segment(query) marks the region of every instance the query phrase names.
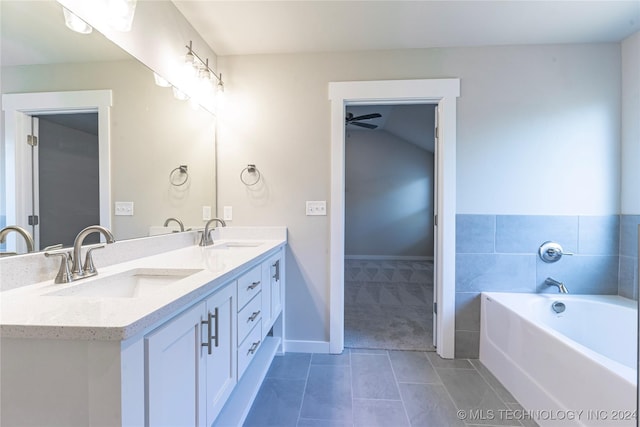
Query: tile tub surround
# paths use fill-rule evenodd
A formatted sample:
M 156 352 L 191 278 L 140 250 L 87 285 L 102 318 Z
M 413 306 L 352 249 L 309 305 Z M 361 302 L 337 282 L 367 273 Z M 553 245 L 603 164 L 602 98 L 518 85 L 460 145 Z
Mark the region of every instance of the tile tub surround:
M 638 272 L 638 228 L 640 224 L 640 215 L 621 215 L 620 226 L 620 258 L 619 281 L 619 295 L 629 298 L 638 299 L 638 285 L 639 281 Z
M 372 350 L 347 348 L 341 355 L 289 353 L 274 359 L 243 427 L 266 426 L 290 427 L 335 426 L 397 427 L 404 426 L 465 426 L 480 423 L 488 425 L 536 426 L 533 420 L 506 419 L 511 415 L 522 414 L 520 405 L 513 397 L 478 360 L 445 360 L 430 352 Z M 473 412 L 486 414 L 492 409 L 496 416 L 492 419 L 462 421 L 458 415 L 458 410 L 467 415 Z
M 522 292 L 558 292 L 544 285 L 547 276 L 564 282 L 571 293 L 606 294 L 615 295 L 619 293 L 619 278 L 623 265 L 623 245 L 631 246 L 624 231 L 626 221 L 633 222 L 617 215 L 598 216 L 489 215 L 457 214 L 456 222 L 456 357 L 478 358 L 480 325 L 480 291 Z M 539 246 L 548 239 L 560 243 L 565 251 L 575 253 L 575 256 L 566 256 L 556 263 L 550 264 L 541 261 L 537 253 Z M 625 271 L 629 270 L 630 255 L 624 262 Z

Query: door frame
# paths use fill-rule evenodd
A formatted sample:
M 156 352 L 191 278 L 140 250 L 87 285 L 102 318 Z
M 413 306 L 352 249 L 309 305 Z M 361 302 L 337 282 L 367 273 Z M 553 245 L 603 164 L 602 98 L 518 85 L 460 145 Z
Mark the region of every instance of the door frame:
M 421 79 L 415 80 L 329 82 L 329 99 L 331 103 L 331 189 L 329 210 L 330 214 L 330 245 L 329 270 L 330 284 L 329 341 L 330 353 L 339 354 L 344 350 L 344 249 L 345 227 L 344 219 L 345 207 L 345 133 L 344 120 L 347 105 L 369 104 L 390 104 L 413 103 L 437 104 L 439 129 L 435 157 L 437 174 L 435 207 L 437 216 L 435 266 L 435 300 L 439 307 L 434 317 L 436 324 L 437 353 L 444 358 L 453 358 L 455 349 L 455 224 L 456 202 L 456 100 L 460 93 L 460 79 Z
M 4 137 L 5 151 L 5 192 L 6 222 L 11 225 L 15 224 L 28 229 L 27 217 L 30 203 L 31 174 L 30 167 L 22 167 L 30 164 L 31 155 L 30 148 L 26 143 L 26 136 L 30 128 L 30 116 L 36 115 L 98 112 L 100 225 L 111 228 L 110 208 L 111 204 L 110 163 L 110 109 L 112 105 L 112 90 L 92 90 L 83 91 L 20 93 L 2 95 L 2 108 L 5 120 L 5 133 Z M 21 247 L 24 243 L 15 238 L 15 235 L 9 235 L 7 241 L 7 251 L 24 251 L 27 247 Z

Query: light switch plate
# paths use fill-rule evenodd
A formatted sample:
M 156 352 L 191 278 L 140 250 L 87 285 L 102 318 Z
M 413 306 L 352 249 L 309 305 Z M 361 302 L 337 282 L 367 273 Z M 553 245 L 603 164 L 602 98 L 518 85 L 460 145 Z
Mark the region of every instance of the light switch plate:
M 326 207 L 326 201 L 306 201 L 306 216 L 327 216 Z
M 231 221 L 233 216 L 232 210 L 232 206 L 224 206 L 223 209 L 223 220 L 227 221 Z
M 133 216 L 134 214 L 134 202 L 115 202 L 115 213 L 113 213 L 117 216 Z
M 203 206 L 202 209 L 202 219 L 206 221 L 211 219 L 211 206 Z

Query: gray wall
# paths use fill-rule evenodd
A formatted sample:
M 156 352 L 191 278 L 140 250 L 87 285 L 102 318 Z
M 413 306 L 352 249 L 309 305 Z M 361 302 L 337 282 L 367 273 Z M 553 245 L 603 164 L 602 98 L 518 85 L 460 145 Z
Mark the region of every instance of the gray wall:
M 329 337 L 329 284 L 328 267 L 329 217 L 305 217 L 305 200 L 328 200 L 330 192 L 330 114 L 327 83 L 337 81 L 460 77 L 462 93 L 457 102 L 457 214 L 518 215 L 618 215 L 620 206 L 620 153 L 621 53 L 620 43 L 600 44 L 484 47 L 288 55 L 251 55 L 219 57 L 220 70 L 227 77 L 226 104 L 219 119 L 219 204 L 234 206 L 234 225 L 287 225 L 290 234 L 287 258 L 287 338 L 292 340 L 327 341 Z M 237 177 L 247 163 L 256 163 L 264 177 L 264 187 L 260 193 L 248 190 Z
M 369 131 L 349 130 L 345 148 L 345 256 L 424 257 L 433 257 L 433 210 L 434 160 L 433 154 L 383 130 Z

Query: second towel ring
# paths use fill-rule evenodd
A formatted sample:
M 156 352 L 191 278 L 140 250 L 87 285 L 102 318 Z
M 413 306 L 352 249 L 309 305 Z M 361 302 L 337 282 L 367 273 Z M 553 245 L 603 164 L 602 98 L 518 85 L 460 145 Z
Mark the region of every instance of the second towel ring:
M 254 164 L 250 164 L 241 171 L 240 176 L 241 181 L 247 186 L 252 186 L 256 184 L 260 181 L 261 175 L 257 168 Z M 248 179 L 248 175 L 256 175 L 252 181 Z
M 169 179 L 171 185 L 176 186 L 181 186 L 185 184 L 188 180 L 189 177 L 187 169 L 188 169 L 187 165 L 180 165 L 180 166 L 174 169 L 170 172 Z M 184 175 L 184 179 L 180 180 L 181 179 L 176 179 L 176 173 L 178 173 L 178 175 Z

